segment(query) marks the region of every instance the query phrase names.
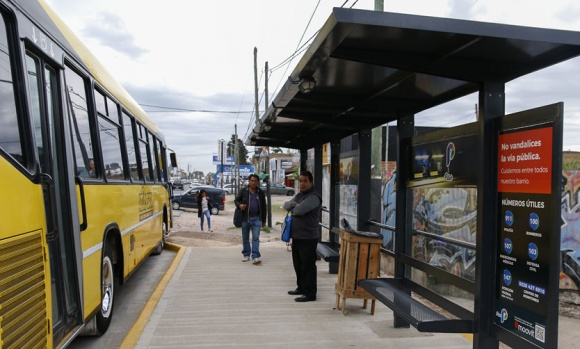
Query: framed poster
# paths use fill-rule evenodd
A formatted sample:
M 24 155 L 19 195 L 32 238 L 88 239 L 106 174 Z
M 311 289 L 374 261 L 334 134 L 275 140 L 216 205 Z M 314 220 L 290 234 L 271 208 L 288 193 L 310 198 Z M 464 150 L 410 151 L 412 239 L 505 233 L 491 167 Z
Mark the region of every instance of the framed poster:
M 506 116 L 500 121 L 497 136 L 497 191 L 498 235 L 496 259 L 495 319 L 494 324 L 503 330 L 501 340 L 516 347 L 545 348 L 557 348 L 557 330 L 559 286 L 558 281 L 559 255 L 561 159 L 562 125 L 562 103 Z

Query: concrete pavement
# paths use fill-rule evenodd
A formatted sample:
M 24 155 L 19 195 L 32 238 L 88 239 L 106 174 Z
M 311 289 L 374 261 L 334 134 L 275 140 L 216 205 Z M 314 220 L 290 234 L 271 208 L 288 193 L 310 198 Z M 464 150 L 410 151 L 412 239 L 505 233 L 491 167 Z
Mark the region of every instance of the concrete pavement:
M 385 306 L 377 302 L 375 316 L 370 315 L 370 309 L 362 309 L 363 300 L 347 299 L 347 316 L 334 308 L 336 274 L 328 274 L 328 264 L 322 261 L 318 264 L 318 297 L 316 302 L 296 303 L 287 291 L 295 288 L 295 279 L 290 256 L 282 242 L 262 244 L 262 264 L 257 266 L 241 262 L 241 247 L 201 248 L 188 247 L 154 310 L 136 341 L 135 348 L 340 348 L 472 348 L 472 342 L 460 334 L 420 333 L 413 328 L 405 329 L 392 328 L 392 312 Z M 126 340 L 123 344 L 132 347 L 131 341 Z
M 347 316 L 334 309 L 335 299 L 334 286 L 337 275 L 328 274 L 328 264 L 321 261 L 318 265 L 319 286 L 318 301 L 308 303 L 297 303 L 286 292 L 295 287 L 290 255 L 282 242 L 262 244 L 263 262 L 261 266 L 241 262 L 241 246 L 208 248 L 199 248 L 172 246 L 160 256 L 149 258 L 120 291 L 111 328 L 102 337 L 79 337 L 71 344 L 71 348 L 224 348 L 230 347 L 295 348 L 344 348 L 348 347 L 381 348 L 472 348 L 471 341 L 459 334 L 440 334 L 420 333 L 413 328 L 399 329 L 392 328 L 392 312 L 378 301 L 375 315 L 371 317 L 369 309 L 362 309 L 362 300 L 347 299 Z M 559 348 L 575 348 L 580 341 L 580 320 L 559 316 Z

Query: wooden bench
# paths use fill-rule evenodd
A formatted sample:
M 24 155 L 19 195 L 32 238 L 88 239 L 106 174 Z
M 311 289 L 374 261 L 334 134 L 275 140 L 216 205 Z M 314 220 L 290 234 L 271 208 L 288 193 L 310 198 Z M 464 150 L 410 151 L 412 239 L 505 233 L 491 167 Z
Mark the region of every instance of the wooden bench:
M 409 327 L 409 324 L 413 326 L 420 332 L 459 333 L 474 333 L 474 325 L 473 314 L 465 309 L 441 296 L 419 285 L 408 279 L 384 278 L 374 278 L 370 279 L 359 280 L 358 284 L 377 299 L 391 309 L 395 315 L 399 317 L 404 321 L 404 325 L 397 325 L 398 321 L 395 321 L 395 327 Z M 411 291 L 428 299 L 437 305 L 454 315 L 460 318 L 454 319 L 449 318 L 427 306 L 411 296 Z M 437 300 L 436 304 L 433 300 Z
M 316 252 L 319 257 L 329 263 L 329 274 L 338 274 L 339 251 L 337 250 L 338 246 L 337 244 L 329 242 L 319 242 L 317 245 Z

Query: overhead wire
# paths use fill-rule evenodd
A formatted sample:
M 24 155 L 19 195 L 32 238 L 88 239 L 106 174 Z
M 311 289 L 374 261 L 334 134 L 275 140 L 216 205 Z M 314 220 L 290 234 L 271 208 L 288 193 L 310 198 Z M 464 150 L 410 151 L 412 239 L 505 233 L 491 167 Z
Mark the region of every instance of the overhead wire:
M 301 38 L 294 52 L 280 63 L 273 67 L 274 68 L 269 69 L 269 73 L 272 73 L 278 70 L 283 66 L 286 66 L 285 70 L 276 87 L 272 92 L 273 96 L 279 89 L 281 84 L 285 81 L 285 77 L 289 66 L 292 60 L 305 51 L 309 46 L 308 46 L 311 42 L 318 34 L 321 30 L 318 30 L 307 40 L 301 45 L 301 43 L 306 33 L 317 10 L 320 3 L 320 0 L 319 0 L 311 15 L 311 16 L 304 30 Z M 343 8 L 351 0 L 345 0 L 343 4 L 339 7 Z M 357 0 L 351 5 L 350 9 L 359 1 Z
M 168 110 L 176 112 L 187 112 L 208 113 L 220 113 L 233 114 L 246 113 L 250 113 L 253 111 L 236 111 L 216 110 L 196 109 L 192 109 L 172 107 L 161 106 L 146 104 L 139 104 L 140 106 L 154 108 L 163 109 L 165 110 L 150 110 L 146 111 L 147 113 L 164 112 Z
M 469 112 L 469 113 L 456 119 L 450 121 L 439 126 L 442 127 L 448 127 L 453 125 L 457 125 L 460 120 L 463 120 L 471 117 L 475 117 L 474 113 L 473 112 Z
M 284 76 L 285 77 L 291 62 L 299 53 L 298 52 L 301 47 L 301 44 L 304 37 L 320 4 L 321 0 L 318 0 L 318 1 L 304 30 L 299 41 L 295 50 L 284 62 L 288 62 L 286 63 L 282 63 L 287 65 L 278 84 L 274 90 L 273 93 L 274 94 L 279 90 L 280 86 L 284 80 Z M 314 34 L 310 40 L 315 37 L 314 36 L 318 33 Z

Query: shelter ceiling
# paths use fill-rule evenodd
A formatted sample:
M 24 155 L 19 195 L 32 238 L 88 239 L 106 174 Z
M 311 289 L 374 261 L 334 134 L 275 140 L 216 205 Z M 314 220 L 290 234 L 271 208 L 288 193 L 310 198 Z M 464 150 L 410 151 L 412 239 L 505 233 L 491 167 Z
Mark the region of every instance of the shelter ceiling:
M 371 128 L 393 121 L 402 116 L 414 114 L 478 91 L 484 84 L 505 82 L 580 55 L 580 33 L 576 32 L 515 26 L 382 12 L 335 8 L 332 13 L 247 140 L 249 144 L 304 149 L 345 137 L 366 128 Z M 316 87 L 308 94 L 299 91 L 299 82 L 305 78 L 314 78 Z

